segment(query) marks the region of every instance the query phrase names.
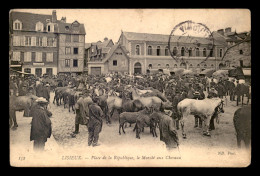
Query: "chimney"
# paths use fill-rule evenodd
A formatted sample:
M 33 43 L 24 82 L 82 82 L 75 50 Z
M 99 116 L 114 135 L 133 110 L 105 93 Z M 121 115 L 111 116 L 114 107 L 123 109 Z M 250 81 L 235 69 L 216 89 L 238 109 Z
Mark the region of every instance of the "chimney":
M 104 41 L 107 41 L 109 39 L 106 37 L 105 36 Z
M 66 23 L 66 17 L 62 17 L 61 20 L 61 22 Z
M 231 32 L 231 27 L 227 27 L 229 28 L 225 28 L 225 33 L 227 33 Z
M 220 29 L 216 31 L 220 34 L 223 35 L 224 35 L 224 29 Z
M 52 13 L 52 22 L 55 23 L 57 22 L 56 10 L 53 10 Z

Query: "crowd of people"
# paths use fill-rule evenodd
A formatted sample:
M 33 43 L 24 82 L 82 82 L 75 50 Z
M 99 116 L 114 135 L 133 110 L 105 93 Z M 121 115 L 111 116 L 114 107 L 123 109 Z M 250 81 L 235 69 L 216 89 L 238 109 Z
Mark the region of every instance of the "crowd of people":
M 19 96 L 25 96 L 29 94 L 35 95 L 39 97 L 38 104 L 33 110 L 32 117 L 33 117 L 32 121 L 31 140 L 35 140 L 35 148 L 43 150 L 44 144 L 51 133 L 51 129 L 49 117 L 51 116 L 51 112 L 47 110 L 46 106 L 50 101 L 50 92 L 55 90 L 58 87 L 70 87 L 82 91 L 81 97 L 83 95 L 92 97 L 93 103 L 89 103 L 89 113 L 81 115 L 80 108 L 82 99 L 80 97 L 75 105 L 76 113 L 75 131 L 74 134 L 78 134 L 79 124 L 87 125 L 89 134 L 88 145 L 98 146 L 98 134 L 102 131 L 102 119 L 104 115 L 95 97 L 100 96 L 93 90 L 98 89 L 112 90 L 113 92 L 117 92 L 119 97 L 122 97 L 122 94 L 125 90 L 126 86 L 134 86 L 141 90 L 151 88 L 156 89 L 165 95 L 165 96 L 172 104 L 172 117 L 174 120 L 178 120 L 179 116 L 177 111 L 176 111 L 178 103 L 185 98 L 198 99 L 202 100 L 206 98 L 205 93 L 208 94 L 207 98 L 217 97 L 222 98 L 228 95 L 230 96 L 230 101 L 235 101 L 235 97 L 240 98 L 239 96 L 236 96 L 240 90 L 239 81 L 235 82 L 235 79 L 231 80 L 221 77 L 216 80 L 215 78 L 196 75 L 191 76 L 187 75 L 176 76 L 174 75 L 166 75 L 162 73 L 141 75 L 136 76 L 132 75 L 113 73 L 114 74 L 100 75 L 80 75 L 76 76 L 64 75 L 44 77 L 37 77 L 33 76 L 23 77 L 10 77 L 10 95 Z M 195 116 L 195 127 L 202 127 L 202 122 L 198 116 Z M 40 134 L 41 128 L 43 128 L 43 134 Z M 175 128 L 179 128 L 178 123 L 177 123 Z M 84 118 L 85 122 L 80 122 Z M 214 126 L 210 129 L 214 130 Z M 45 123 L 48 125 L 43 125 Z

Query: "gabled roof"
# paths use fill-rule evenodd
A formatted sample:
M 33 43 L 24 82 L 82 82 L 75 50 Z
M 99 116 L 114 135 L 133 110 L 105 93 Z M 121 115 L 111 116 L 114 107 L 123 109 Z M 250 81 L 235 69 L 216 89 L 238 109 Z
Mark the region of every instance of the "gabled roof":
M 127 40 L 132 41 L 147 41 L 158 42 L 162 42 L 167 43 L 169 40 L 169 35 L 161 34 L 155 34 L 145 33 L 127 32 L 122 32 L 122 33 L 126 38 Z M 211 43 L 211 42 L 209 39 L 200 37 L 193 37 L 189 38 L 185 36 L 173 36 L 170 38 L 174 41 L 177 41 L 181 43 L 189 43 L 191 38 L 193 43 L 195 41 L 196 41 L 201 44 L 205 44 L 207 45 Z M 216 42 L 214 40 L 214 44 L 217 45 L 221 45 L 223 44 Z
M 109 47 L 103 47 L 102 50 L 102 54 L 105 53 L 109 53 L 109 52 L 111 48 Z
M 47 22 L 48 24 L 47 19 L 52 20 L 52 15 L 34 14 L 33 13 L 17 12 L 12 11 L 10 14 L 11 25 L 16 20 L 18 20 L 22 22 L 22 30 L 29 31 L 35 31 L 35 26 L 38 21 L 42 22 L 46 28 Z
M 18 12 L 12 11 L 10 14 L 10 21 L 12 25 L 15 20 L 18 20 L 22 22 L 22 30 L 27 31 L 35 31 L 35 27 L 37 22 L 42 22 L 44 26 L 44 31 L 46 31 L 46 27 L 49 22 L 47 22 L 48 19 L 51 23 L 52 21 L 52 15 L 38 14 L 23 12 Z M 63 33 L 73 33 L 74 30 L 72 26 L 73 23 L 77 25 L 78 23 L 79 25 L 79 32 L 76 34 L 86 34 L 84 24 L 80 24 L 79 22 L 75 21 L 72 23 L 64 23 L 57 19 L 56 24 L 58 24 L 54 26 L 54 32 Z M 66 26 L 68 26 L 68 30 L 65 29 Z
M 120 47 L 127 58 L 129 58 L 127 54 L 128 52 L 125 47 L 119 44 L 116 44 L 112 46 L 108 54 L 107 53 L 106 59 L 105 57 L 102 61 L 104 64 L 109 58 L 110 60 L 111 55 L 112 56 L 116 49 Z
M 72 23 L 64 23 L 60 21 L 56 22 L 58 23 L 58 27 L 59 31 L 57 32 L 62 33 L 68 33 L 83 34 L 85 35 L 86 34 L 84 24 L 80 24 L 76 21 L 75 21 Z M 73 32 L 76 31 L 72 24 L 77 22 L 79 24 L 78 31 L 79 32 Z

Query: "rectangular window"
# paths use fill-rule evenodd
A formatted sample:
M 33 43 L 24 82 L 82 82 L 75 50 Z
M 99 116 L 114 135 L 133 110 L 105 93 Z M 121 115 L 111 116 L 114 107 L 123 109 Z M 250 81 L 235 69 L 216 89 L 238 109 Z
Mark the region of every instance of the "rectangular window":
M 70 47 L 66 47 L 65 50 L 65 54 L 71 54 L 71 48 Z
M 43 51 L 42 56 L 43 61 L 46 61 L 46 52 L 44 52 Z
M 73 59 L 73 67 L 78 67 L 78 60 L 77 59 Z
M 31 43 L 32 45 L 30 46 L 36 46 L 36 37 L 32 37 L 31 40 L 32 40 Z
M 78 54 L 78 48 L 74 48 L 74 54 Z
M 113 60 L 113 66 L 117 66 L 117 60 Z
M 79 35 L 73 35 L 73 42 L 79 42 Z
M 71 42 L 71 35 L 66 35 L 66 37 L 65 41 L 67 42 Z
M 53 62 L 53 53 L 47 53 L 46 56 L 46 62 Z
M 65 67 L 70 67 L 70 59 L 65 59 Z
M 42 62 L 42 53 L 40 52 L 36 52 L 36 56 L 35 61 L 38 62 Z
M 36 54 L 37 53 L 33 52 L 31 54 L 31 59 L 36 61 L 37 62 L 35 58 L 36 58 Z
M 31 56 L 32 56 L 31 52 L 25 52 L 24 55 L 24 62 L 31 62 Z
M 20 36 L 13 36 L 13 46 L 20 46 Z
M 52 47 L 53 45 L 53 38 L 47 38 L 47 46 Z
M 47 45 L 47 37 L 43 37 L 42 42 L 42 44 L 45 48 Z
M 13 52 L 13 57 L 12 61 L 20 61 L 20 52 Z
M 41 37 L 37 37 L 36 40 L 36 46 L 43 46 L 43 38 Z
M 31 73 L 31 68 L 25 68 L 24 71 L 26 73 Z
M 31 46 L 32 42 L 31 44 L 31 37 L 29 36 L 25 36 L 25 46 Z

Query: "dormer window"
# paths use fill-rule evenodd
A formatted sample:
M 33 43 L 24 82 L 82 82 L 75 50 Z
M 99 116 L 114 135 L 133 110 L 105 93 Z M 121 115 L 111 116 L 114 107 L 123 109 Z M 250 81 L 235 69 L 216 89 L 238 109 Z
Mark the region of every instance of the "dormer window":
M 13 29 L 16 30 L 21 30 L 22 29 L 22 25 L 21 21 L 17 20 L 15 20 L 13 24 Z
M 54 25 L 50 23 L 48 24 L 47 25 L 47 32 L 54 32 Z
M 69 31 L 69 26 L 65 26 L 65 30 L 68 31 Z
M 43 27 L 43 23 L 39 22 L 37 22 L 36 25 L 36 31 L 43 31 L 44 25 Z
M 46 22 L 49 23 L 50 21 L 50 19 L 46 19 Z

